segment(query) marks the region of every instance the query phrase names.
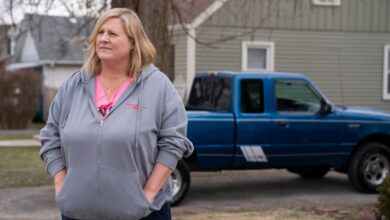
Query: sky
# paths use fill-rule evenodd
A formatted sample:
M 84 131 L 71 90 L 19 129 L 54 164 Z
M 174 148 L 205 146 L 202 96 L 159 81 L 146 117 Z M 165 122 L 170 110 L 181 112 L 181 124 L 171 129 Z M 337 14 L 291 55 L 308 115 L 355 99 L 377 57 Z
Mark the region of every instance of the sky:
M 2 0 L 0 3 L 0 24 L 7 24 L 18 23 L 23 17 L 25 13 L 35 13 L 53 15 L 70 16 L 72 12 L 76 16 L 82 16 L 88 13 L 95 13 L 97 8 L 99 8 L 103 5 L 104 1 L 106 1 L 109 6 L 110 0 Z M 92 5 L 92 9 L 87 12 L 86 5 L 89 1 Z M 10 8 L 12 3 L 12 14 Z

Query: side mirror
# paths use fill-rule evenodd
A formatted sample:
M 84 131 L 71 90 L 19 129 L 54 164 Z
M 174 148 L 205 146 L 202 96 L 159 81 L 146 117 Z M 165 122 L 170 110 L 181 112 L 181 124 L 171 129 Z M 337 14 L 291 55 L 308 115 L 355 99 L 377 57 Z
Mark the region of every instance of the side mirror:
M 321 103 L 321 107 L 319 113 L 323 115 L 326 115 L 332 113 L 332 105 L 328 103 L 324 100 L 322 100 Z

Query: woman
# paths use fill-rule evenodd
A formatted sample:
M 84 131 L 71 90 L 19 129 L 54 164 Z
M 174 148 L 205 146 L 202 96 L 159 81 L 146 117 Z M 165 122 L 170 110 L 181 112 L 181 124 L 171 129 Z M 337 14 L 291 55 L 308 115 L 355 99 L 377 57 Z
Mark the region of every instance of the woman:
M 169 203 L 172 194 L 170 176 L 181 156 L 189 156 L 194 148 L 186 136 L 187 118 L 183 104 L 170 80 L 152 64 L 155 58 L 155 50 L 145 33 L 137 15 L 129 9 L 116 8 L 108 11 L 99 18 L 89 39 L 88 57 L 82 69 L 74 73 L 59 89 L 51 104 L 47 123 L 41 132 L 42 147 L 39 153 L 47 165 L 47 170 L 53 177 L 57 204 L 62 213 L 62 219 L 171 219 Z

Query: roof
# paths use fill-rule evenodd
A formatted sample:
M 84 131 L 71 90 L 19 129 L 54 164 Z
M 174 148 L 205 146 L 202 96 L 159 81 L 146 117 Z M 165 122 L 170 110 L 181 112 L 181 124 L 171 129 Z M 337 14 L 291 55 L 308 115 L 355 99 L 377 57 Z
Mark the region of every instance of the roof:
M 84 56 L 83 52 L 85 41 L 93 27 L 96 19 L 89 17 L 81 17 L 73 18 L 58 16 L 53 16 L 34 14 L 26 14 L 20 25 L 20 32 L 19 36 L 16 40 L 16 44 L 14 62 L 20 61 L 22 51 L 28 31 L 30 32 L 35 44 L 38 54 L 40 60 L 62 60 L 79 62 L 83 60 Z

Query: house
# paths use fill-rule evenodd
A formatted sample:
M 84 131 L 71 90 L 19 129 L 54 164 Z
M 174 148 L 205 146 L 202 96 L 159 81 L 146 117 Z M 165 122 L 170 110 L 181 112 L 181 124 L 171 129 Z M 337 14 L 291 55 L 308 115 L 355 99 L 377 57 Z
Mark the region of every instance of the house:
M 202 0 L 191 8 L 205 8 L 186 17 L 180 25 L 178 22 L 170 27 L 175 31 L 173 40 L 175 51 L 175 83 L 183 97 L 187 96 L 195 72 L 211 70 L 252 71 L 273 71 L 302 73 L 311 78 L 330 99 L 337 104 L 367 106 L 390 111 L 390 0 L 371 0 L 367 1 L 345 0 L 264 0 L 249 1 L 227 0 L 216 0 L 212 1 Z M 187 28 L 183 31 L 182 26 Z
M 86 17 L 80 18 L 42 15 L 34 14 L 26 14 L 16 30 L 16 32 L 11 39 L 11 54 L 12 58 L 7 66 L 8 70 L 23 69 L 34 69 L 38 74 L 42 74 L 43 84 L 42 115 L 43 119 L 47 117 L 47 110 L 53 96 L 60 85 L 67 78 L 76 70 L 82 66 L 84 58 L 85 41 L 90 31 L 93 27 L 95 19 Z

